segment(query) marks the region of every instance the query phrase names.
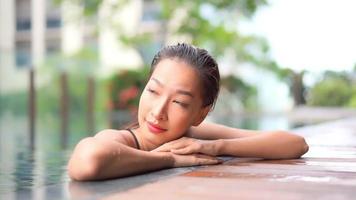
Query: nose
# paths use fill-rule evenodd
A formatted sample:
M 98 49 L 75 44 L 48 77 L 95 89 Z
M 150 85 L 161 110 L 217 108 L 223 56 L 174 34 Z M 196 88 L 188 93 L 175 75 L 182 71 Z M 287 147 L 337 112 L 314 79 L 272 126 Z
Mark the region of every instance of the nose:
M 153 119 L 160 120 L 166 120 L 167 118 L 167 114 L 166 110 L 167 104 L 167 100 L 165 99 L 161 99 L 160 101 L 154 102 L 153 109 L 152 107 L 151 115 L 155 118 Z

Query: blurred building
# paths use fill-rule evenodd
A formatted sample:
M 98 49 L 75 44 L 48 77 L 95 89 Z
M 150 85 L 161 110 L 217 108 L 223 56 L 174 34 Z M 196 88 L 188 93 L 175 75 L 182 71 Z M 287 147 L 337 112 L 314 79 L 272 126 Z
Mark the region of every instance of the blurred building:
M 97 51 L 99 62 L 95 73 L 101 76 L 106 76 L 121 67 L 128 68 L 140 67 L 152 57 L 152 52 L 156 50 L 160 44 L 159 40 L 160 36 L 156 34 L 158 42 L 148 46 L 143 45 L 138 47 L 139 51 L 129 47 L 119 40 L 120 34 L 130 35 L 139 32 L 154 32 L 158 30 L 159 25 L 155 17 L 159 11 L 153 0 L 134 0 L 130 1 L 119 9 L 113 9 L 113 2 L 120 2 L 106 0 L 102 4 L 95 18 L 91 21 L 83 18 L 83 7 L 70 0 L 64 2 L 60 5 L 54 4 L 52 0 L 0 0 L 0 93 L 22 90 L 27 87 L 28 77 L 28 72 L 31 67 L 35 69 L 45 62 L 48 57 L 55 54 L 58 54 L 66 56 L 74 54 L 84 47 L 89 47 Z M 41 77 L 36 77 L 37 86 L 42 83 Z M 98 26 L 93 24 L 98 22 Z
M 61 39 L 60 29 L 61 23 L 60 11 L 51 4 L 51 3 L 44 0 L 32 0 L 32 4 L 30 0 L 16 0 L 14 1 L 0 0 L 0 30 L 1 34 L 0 41 L 0 52 L 1 58 L 0 65 L 1 73 L 0 92 L 6 92 L 20 90 L 26 86 L 27 82 L 27 69 L 42 62 L 46 54 L 50 54 L 52 52 L 60 51 Z M 46 10 L 50 10 L 52 12 L 46 12 Z

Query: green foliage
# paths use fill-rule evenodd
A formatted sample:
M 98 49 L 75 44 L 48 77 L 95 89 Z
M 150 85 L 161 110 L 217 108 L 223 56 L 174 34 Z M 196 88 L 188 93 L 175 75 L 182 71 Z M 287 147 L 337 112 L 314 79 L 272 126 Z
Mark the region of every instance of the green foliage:
M 84 74 L 66 73 L 67 81 L 66 81 L 68 96 L 68 106 L 69 126 L 70 132 L 74 132 L 77 134 L 83 133 L 88 134 L 86 128 L 87 126 L 86 121 L 88 110 L 88 88 L 90 76 Z M 61 95 L 62 91 L 61 86 L 61 79 L 62 73 L 55 73 L 51 78 L 48 84 L 44 85 L 37 90 L 37 103 L 38 117 L 41 118 L 45 117 L 53 119 L 57 123 L 53 124 L 55 130 L 59 130 L 59 124 L 61 109 Z M 105 111 L 105 102 L 107 98 L 105 90 L 105 81 L 96 80 L 94 84 L 95 99 L 94 100 L 94 116 L 99 120 L 94 120 L 103 124 L 102 119 L 98 118 L 100 114 Z M 97 122 L 96 126 L 101 126 Z
M 97 68 L 98 58 L 95 48 L 89 47 L 85 47 L 71 56 L 67 56 L 60 54 L 55 54 L 48 57 L 45 63 L 38 68 L 36 75 L 37 76 L 47 77 L 48 84 L 43 85 L 37 90 L 38 97 L 38 101 L 40 112 L 47 113 L 59 113 L 59 105 L 61 89 L 61 76 L 66 73 L 69 99 L 69 109 L 74 113 L 86 113 L 86 102 L 88 81 L 88 77 L 94 77 L 96 68 Z M 96 101 L 96 109 L 102 110 L 105 107 L 102 105 L 104 100 L 101 94 Z M 95 85 L 95 91 L 101 93 L 100 87 L 102 87 L 102 83 L 98 82 Z
M 69 128 L 70 132 L 87 134 L 87 126 L 86 117 L 88 110 L 88 78 L 91 77 L 95 78 L 95 70 L 97 66 L 97 53 L 91 48 L 85 48 L 71 56 L 66 56 L 59 54 L 54 54 L 47 57 L 46 62 L 42 65 L 37 67 L 35 73 L 36 80 L 41 80 L 41 83 L 36 81 L 36 116 L 39 123 L 43 123 L 44 119 L 46 124 L 54 130 L 58 131 L 60 126 L 61 92 L 61 76 L 64 72 L 67 76 L 68 105 L 69 123 Z M 0 95 L 0 114 L 6 112 L 10 112 L 18 116 L 27 116 L 28 107 L 27 109 L 28 91 L 24 91 Z M 97 79 L 94 84 L 95 99 L 94 100 L 95 127 L 103 127 L 102 124 L 106 123 L 103 113 L 106 111 L 106 102 L 108 98 L 105 81 Z
M 28 112 L 26 112 L 28 108 L 27 109 L 28 94 L 27 94 L 24 92 L 17 92 L 13 93 L 4 95 L 0 95 L 0 115 L 4 113 L 5 112 L 10 111 L 15 115 L 23 115 Z
M 324 73 L 324 78 L 313 86 L 310 91 L 308 97 L 308 104 L 316 106 L 335 106 L 356 107 L 356 82 L 352 78 L 352 76 L 344 72 L 339 73 L 337 72 L 328 71 Z
M 60 96 L 61 92 L 60 87 L 60 74 L 53 74 L 48 83 L 36 89 L 36 96 L 37 116 L 41 118 L 44 117 L 48 117 L 56 119 L 59 117 L 60 109 Z M 80 119 L 85 120 L 85 115 L 87 111 L 87 87 L 88 85 L 86 76 L 80 76 L 72 74 L 67 74 L 67 81 L 69 101 L 69 115 L 74 118 L 79 117 L 75 115 L 80 115 Z M 5 94 L 0 96 L 0 106 L 1 104 L 0 114 L 6 111 L 10 111 L 13 115 L 27 115 L 28 91 L 20 91 L 20 92 Z M 95 112 L 103 112 L 105 109 L 105 103 L 106 99 L 104 85 L 107 84 L 102 81 L 96 81 L 95 86 L 96 96 L 94 108 Z
M 64 55 L 60 53 L 54 54 L 47 56 L 45 63 L 38 67 L 38 71 L 41 75 L 48 76 L 46 75 L 52 76 L 52 75 L 60 73 L 64 71 L 71 74 L 75 76 L 89 76 L 94 75 L 98 66 L 98 53 L 96 47 L 85 46 L 78 51 L 74 54 L 70 55 Z
M 249 19 L 261 7 L 266 6 L 267 2 L 263 0 L 224 0 L 220 1 L 208 0 L 198 0 L 194 1 L 174 0 L 168 1 L 162 0 L 160 1 L 163 25 L 167 24 L 171 20 L 175 17 L 177 9 L 184 10 L 185 16 L 176 29 L 172 34 L 183 35 L 190 39 L 192 44 L 208 49 L 211 54 L 218 59 L 227 53 L 235 55 L 236 59 L 239 63 L 250 63 L 256 66 L 276 73 L 281 79 L 285 80 L 291 70 L 281 69 L 276 62 L 271 59 L 269 55 L 269 48 L 267 43 L 263 38 L 252 35 L 245 35 L 240 32 L 238 28 L 238 22 L 242 19 Z M 238 96 L 246 108 L 257 108 L 257 92 L 255 88 L 243 82 L 242 80 L 232 76 L 223 78 L 222 83 L 223 87 L 227 87 L 231 91 L 236 92 Z M 169 29 L 167 27 L 162 29 Z
M 149 72 L 149 68 L 147 67 L 137 69 L 127 70 L 120 71 L 119 73 L 113 75 L 108 81 L 108 85 L 109 93 L 110 97 L 108 103 L 109 108 L 113 110 L 129 110 L 135 112 L 138 106 L 140 94 L 144 88 L 146 83 Z
M 238 96 L 241 100 L 243 104 L 246 109 L 254 109 L 257 105 L 256 97 L 257 95 L 257 91 L 255 87 L 247 84 L 240 79 L 232 75 L 229 75 L 225 77 L 222 77 L 221 82 L 221 86 L 227 89 L 229 92 L 234 93 Z
M 167 43 L 166 35 L 173 36 L 184 36 L 188 41 L 197 46 L 207 49 L 215 58 L 219 59 L 228 53 L 235 56 L 238 63 L 250 63 L 262 68 L 267 69 L 276 73 L 281 77 L 287 76 L 285 71 L 281 70 L 277 63 L 270 58 L 268 44 L 264 39 L 253 35 L 245 35 L 240 32 L 238 28 L 238 23 L 243 19 L 250 19 L 258 9 L 267 5 L 267 0 L 196 0 L 192 1 L 180 0 L 156 0 L 155 2 L 159 8 L 156 17 L 157 22 L 160 23 L 160 28 L 155 33 L 139 31 L 135 34 L 126 34 L 120 25 L 114 22 L 115 20 L 110 18 L 101 21 L 98 26 L 103 23 L 110 24 L 117 32 L 117 38 L 125 45 L 136 48 L 141 54 L 147 65 L 152 52 L 156 52 L 160 47 L 152 44 L 158 43 L 160 45 Z M 98 12 L 104 1 L 96 0 L 56 0 L 60 2 L 69 1 L 78 3 L 84 6 L 83 9 L 84 14 L 87 18 L 96 17 Z M 241 96 L 243 102 L 252 102 L 249 99 L 253 98 L 255 91 L 239 81 L 235 87 L 239 87 L 239 96 Z M 116 13 L 129 1 L 119 0 L 106 5 L 109 6 L 108 12 Z M 113 109 L 119 109 L 119 101 L 116 92 L 110 95 L 111 100 L 110 104 Z M 173 28 L 169 25 L 178 18 L 180 18 Z M 112 87 L 112 91 L 119 91 L 122 89 Z M 164 36 L 158 38 L 156 34 Z M 127 84 L 131 83 L 129 79 Z M 108 16 L 116 16 L 108 14 Z M 180 14 L 185 16 L 179 16 Z
M 237 1 L 233 0 L 215 1 L 205 1 L 201 0 L 193 1 L 189 1 L 173 0 L 168 2 L 163 0 L 160 2 L 162 6 L 162 20 L 168 21 L 174 18 L 177 13 L 174 11 L 181 9 L 185 11 L 185 16 L 182 21 L 178 26 L 173 34 L 184 35 L 189 37 L 194 45 L 208 49 L 215 57 L 221 56 L 228 51 L 233 51 L 239 62 L 254 62 L 252 63 L 262 62 L 266 63 L 266 44 L 262 38 L 250 35 L 242 35 L 238 30 L 236 26 L 239 20 L 251 17 L 259 7 L 266 5 L 266 1 L 259 1 L 243 0 Z M 258 53 L 264 56 L 257 56 Z
M 312 105 L 331 106 L 336 106 L 345 105 L 350 97 L 350 95 L 347 82 L 343 80 L 339 79 L 330 79 L 322 81 L 314 86 L 311 92 L 310 102 Z
M 351 97 L 349 102 L 348 105 L 350 107 L 356 108 L 356 97 L 355 93 L 356 95 L 356 90 L 354 90 L 352 97 Z

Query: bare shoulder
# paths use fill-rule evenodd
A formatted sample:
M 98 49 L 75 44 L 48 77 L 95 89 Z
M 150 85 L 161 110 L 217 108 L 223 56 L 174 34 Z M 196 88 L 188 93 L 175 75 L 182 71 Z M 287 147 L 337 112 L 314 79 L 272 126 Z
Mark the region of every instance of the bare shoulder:
M 94 137 L 95 138 L 105 140 L 115 141 L 126 145 L 131 147 L 135 147 L 135 145 L 131 134 L 126 130 L 107 129 L 104 129 L 96 134 Z

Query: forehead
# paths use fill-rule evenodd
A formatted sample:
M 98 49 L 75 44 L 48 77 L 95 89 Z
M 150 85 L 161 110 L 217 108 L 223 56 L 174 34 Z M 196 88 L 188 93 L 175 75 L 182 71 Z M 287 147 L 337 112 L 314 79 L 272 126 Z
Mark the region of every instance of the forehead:
M 200 88 L 200 78 L 198 74 L 195 69 L 185 62 L 178 59 L 164 59 L 158 63 L 152 75 L 153 78 L 157 79 L 161 82 L 166 86 L 175 88 L 189 90 L 195 93 L 199 92 Z

